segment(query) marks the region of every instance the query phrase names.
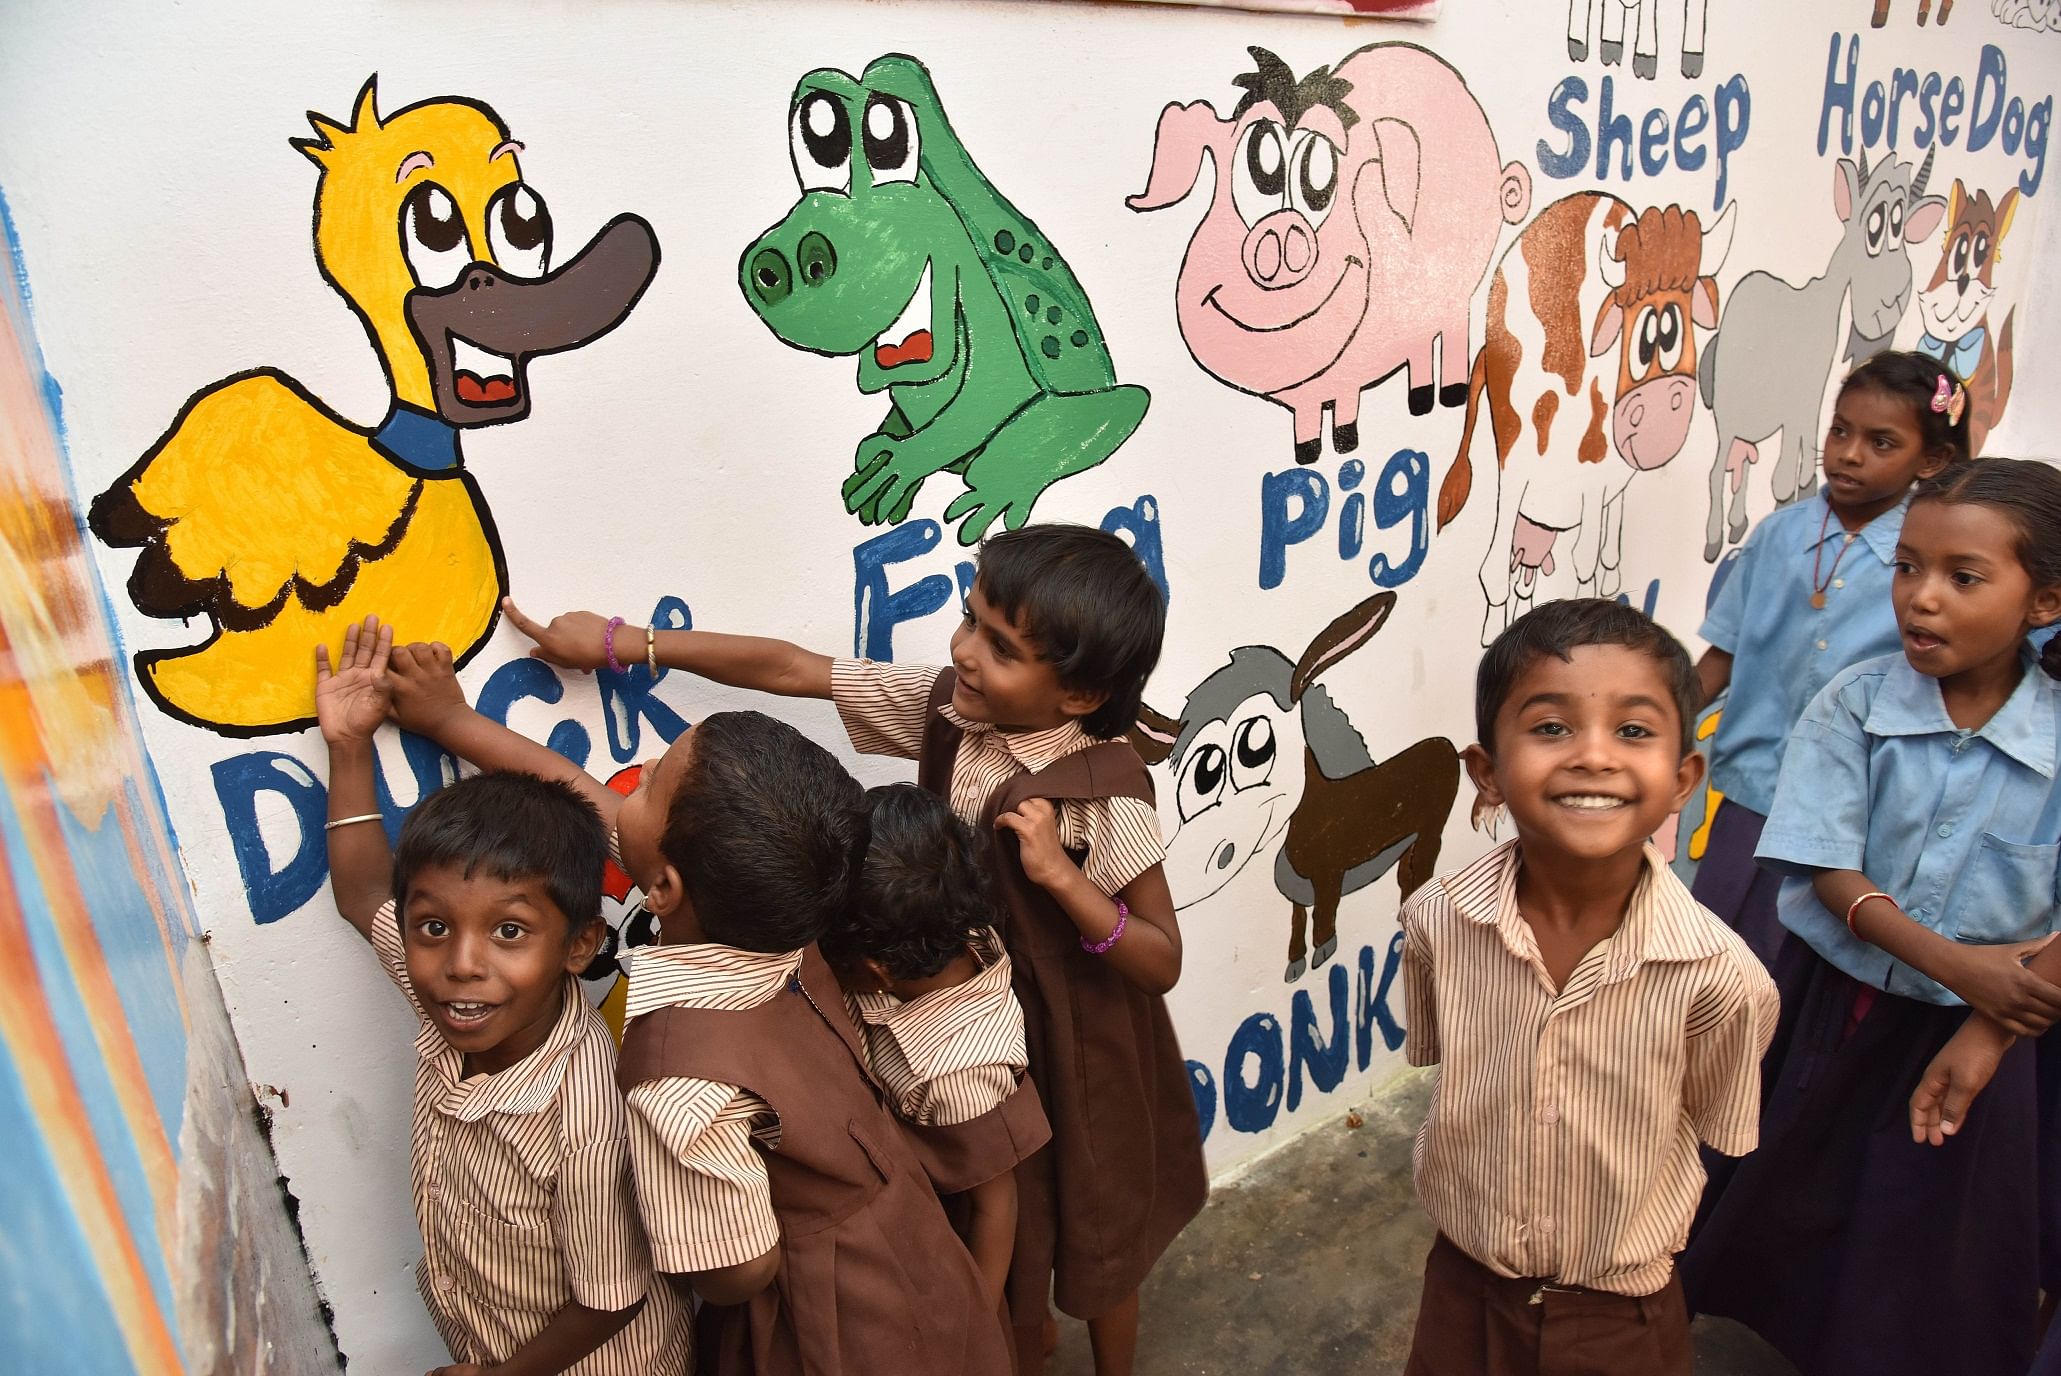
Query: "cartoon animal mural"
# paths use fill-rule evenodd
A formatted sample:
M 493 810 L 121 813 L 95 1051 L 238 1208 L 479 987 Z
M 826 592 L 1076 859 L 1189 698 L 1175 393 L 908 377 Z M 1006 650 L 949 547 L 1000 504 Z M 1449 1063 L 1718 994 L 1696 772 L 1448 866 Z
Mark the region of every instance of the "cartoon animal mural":
M 2018 208 L 2019 190 L 2014 186 L 1994 203 L 1985 190 L 1971 196 L 1958 178 L 1949 194 L 1945 240 L 1939 261 L 1927 287 L 1917 294 L 1918 314 L 1925 330 L 1915 348 L 1940 360 L 1963 380 L 1969 395 L 1970 452 L 1980 454 L 1988 434 L 1999 422 L 2010 395 L 2013 379 L 2012 341 L 2015 307 L 1992 335 L 1989 310 L 1995 295 L 1994 270 L 2001 257 L 2001 247 Z
M 1331 70 L 1320 67 L 1299 78 L 1271 51 L 1249 48 L 1257 68 L 1233 81 L 1246 92 L 1227 120 L 1206 101 L 1167 105 L 1159 118 L 1148 186 L 1126 203 L 1140 213 L 1175 205 L 1193 192 L 1206 156 L 1216 168 L 1214 196 L 1187 248 L 1175 286 L 1180 333 L 1198 364 L 1222 382 L 1290 409 L 1297 463 L 1318 459 L 1327 406 L 1337 453 L 1355 450 L 1361 391 L 1405 369 L 1411 414 L 1464 402 L 1471 345 L 1469 312 L 1504 223 L 1518 224 L 1530 209 L 1531 177 L 1522 163 L 1501 164 L 1487 119 L 1458 72 L 1428 50 L 1404 43 L 1381 43 L 1357 50 Z
M 607 929 L 603 944 L 580 974 L 584 994 L 599 1012 L 619 1043 L 623 1033 L 630 959 L 637 949 L 657 942 L 657 925 L 628 874 L 613 858 L 605 864 L 602 915 Z M 641 777 L 642 764 L 619 769 L 607 781 L 606 787 L 625 797 L 634 792 Z
M 1658 70 L 1658 12 L 1662 0 L 1569 0 L 1568 53 L 1573 62 L 1586 61 L 1591 51 L 1590 38 L 1593 17 L 1602 63 L 1615 66 L 1622 58 L 1628 11 L 1636 9 L 1633 69 L 1638 78 L 1654 79 Z M 1683 77 L 1699 77 L 1703 69 L 1707 0 L 1682 0 L 1683 18 L 1680 65 Z
M 1748 274 L 1734 287 L 1716 337 L 1707 343 L 1698 373 L 1701 396 L 1714 413 L 1718 443 L 1710 471 L 1705 560 L 1715 563 L 1726 546 L 1743 540 L 1747 526 L 1747 477 L 1765 441 L 1779 430 L 1783 441 L 1771 468 L 1772 493 L 1778 507 L 1816 491 L 1817 432 L 1844 302 L 1852 305 L 1847 357 L 1857 363 L 1886 346 L 1909 302 L 1913 279 L 1907 244 L 1931 236 L 1946 208 L 1945 198 L 1923 194 L 1933 160 L 1930 150 L 1913 178 L 1908 163 L 1892 156 L 1875 165 L 1838 158 L 1833 179 L 1833 206 L 1845 228 L 1822 274 L 1797 287 L 1763 269 Z M 1729 521 L 1724 491 L 1730 478 Z
M 2015 28 L 2038 31 L 2061 30 L 2061 0 L 1992 0 L 1992 11 L 2000 22 Z
M 1445 738 L 1422 739 L 1382 763 L 1375 760 L 1362 736 L 1317 680 L 1329 668 L 1370 641 L 1392 612 L 1397 594 L 1384 590 L 1327 625 L 1294 664 L 1272 646 L 1244 646 L 1191 690 L 1176 720 L 1144 707 L 1132 739 L 1149 764 L 1165 764 L 1174 777 L 1177 817 L 1168 836 L 1166 871 L 1178 909 L 1210 897 L 1285 835 L 1274 857 L 1275 887 L 1291 904 L 1287 982 L 1328 961 L 1337 948 L 1337 912 L 1343 895 L 1364 889 L 1398 866 L 1399 891 L 1405 900 L 1434 874 L 1445 828 L 1460 782 L 1456 748 Z
M 207 617 L 214 631 L 201 645 L 137 653 L 135 671 L 151 699 L 170 715 L 236 737 L 291 730 L 314 721 L 308 648 L 374 611 L 417 638 L 447 642 L 463 664 L 488 637 L 508 580 L 492 516 L 460 453 L 463 430 L 521 420 L 530 412 L 529 361 L 589 343 L 621 323 L 655 275 L 660 250 L 649 224 L 632 214 L 615 217 L 570 261 L 553 269 L 553 220 L 541 196 L 521 178 L 518 143 L 490 108 L 472 99 L 434 98 L 379 117 L 374 76 L 360 91 L 349 126 L 309 113 L 315 136 L 290 142 L 320 168 L 313 223 L 319 270 L 358 316 L 379 355 L 393 397 L 384 421 L 370 428 L 346 421 L 286 374 L 266 367 L 237 375 L 198 392 L 145 454 L 91 504 L 90 529 L 109 546 L 141 549 L 127 588 L 139 611 L 158 618 Z
M 1454 520 L 1472 491 L 1471 445 L 1484 396 L 1497 456 L 1497 522 L 1479 574 L 1488 606 L 1481 641 L 1488 645 L 1534 598 L 1538 577 L 1554 572 L 1556 540 L 1571 531 L 1573 570 L 1584 595 L 1614 596 L 1619 590 L 1624 491 L 1636 473 L 1666 465 L 1682 450 L 1694 412 L 1697 366 L 1696 326 L 1708 331 L 1718 322 L 1717 273 L 1727 255 L 1735 219 L 1731 207 L 1705 232 L 1695 212 L 1672 206 L 1637 213 L 1612 195 L 1591 192 L 1566 197 L 1545 209 L 1506 251 L 1491 284 L 1484 344 L 1474 362 L 1465 427 L 1438 499 L 1439 529 Z
M 1870 21 L 1871 27 L 1878 28 L 1884 27 L 1888 20 L 1892 0 L 1874 0 L 1874 6 Z M 1952 12 L 1954 0 L 1939 0 L 1935 26 L 1944 25 Z M 1923 27 L 1932 8 L 1933 0 L 1918 0 L 1916 19 L 1917 25 Z
M 1145 388 L 1118 384 L 1103 334 L 1079 280 L 1048 238 L 992 185 L 957 138 L 926 69 L 912 57 L 893 53 L 872 61 L 860 78 L 825 68 L 802 77 L 789 105 L 790 155 L 803 194 L 783 218 L 744 249 L 739 283 L 749 305 L 784 344 L 818 354 L 858 357 L 857 386 L 862 393 L 888 392 L 891 408 L 876 430 L 860 442 L 841 492 L 847 509 L 867 525 L 900 523 L 930 476 L 949 470 L 966 484 L 943 512 L 962 544 L 974 544 L 998 518 L 1011 530 L 1026 522 L 1038 497 L 1055 482 L 1101 464 L 1137 430 L 1149 403 Z

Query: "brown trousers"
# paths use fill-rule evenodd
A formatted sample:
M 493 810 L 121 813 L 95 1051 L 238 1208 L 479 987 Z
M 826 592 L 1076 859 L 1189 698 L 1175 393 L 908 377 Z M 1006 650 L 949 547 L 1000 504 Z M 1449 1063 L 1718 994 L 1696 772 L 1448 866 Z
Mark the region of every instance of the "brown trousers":
M 1678 1276 L 1652 1295 L 1634 1297 L 1495 1274 L 1441 1234 L 1430 1251 L 1413 1346 L 1404 1376 L 1689 1376 L 1693 1369 L 1686 1308 Z

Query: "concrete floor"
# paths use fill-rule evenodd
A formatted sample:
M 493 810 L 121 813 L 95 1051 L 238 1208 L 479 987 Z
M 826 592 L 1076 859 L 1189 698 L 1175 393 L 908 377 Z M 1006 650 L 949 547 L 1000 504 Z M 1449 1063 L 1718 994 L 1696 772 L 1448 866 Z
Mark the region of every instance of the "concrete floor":
M 1411 1071 L 1356 1110 L 1362 1125 L 1351 1129 L 1345 1116 L 1305 1134 L 1229 1185 L 1217 1189 L 1205 1211 L 1174 1244 L 1145 1287 L 1138 1376 L 1346 1376 L 1397 1376 L 1407 1358 L 1431 1226 L 1417 1205 L 1410 1177 L 1411 1144 L 1428 1102 L 1431 1073 Z M 1794 1368 L 1741 1327 L 1722 1320 L 1703 1319 L 1693 1329 L 1701 1376 L 1794 1376 Z M 1084 1325 L 1063 1320 L 1060 1346 L 1048 1368 L 1052 1376 L 1090 1376 L 1093 1370 Z

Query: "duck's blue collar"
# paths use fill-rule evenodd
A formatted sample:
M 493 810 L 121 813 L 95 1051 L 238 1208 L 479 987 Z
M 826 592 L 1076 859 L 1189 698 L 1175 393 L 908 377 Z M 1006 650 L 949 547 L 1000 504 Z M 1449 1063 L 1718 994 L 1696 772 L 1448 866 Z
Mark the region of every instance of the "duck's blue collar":
M 390 456 L 415 469 L 435 472 L 460 467 L 459 429 L 439 416 L 396 402 L 388 417 L 370 439 L 372 443 Z

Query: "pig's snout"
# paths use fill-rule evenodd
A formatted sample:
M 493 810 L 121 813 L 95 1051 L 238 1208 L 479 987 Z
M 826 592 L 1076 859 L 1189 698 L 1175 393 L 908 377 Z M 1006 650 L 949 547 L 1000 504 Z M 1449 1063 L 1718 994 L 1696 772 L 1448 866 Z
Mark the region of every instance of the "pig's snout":
M 1302 213 L 1292 209 L 1281 209 L 1265 216 L 1252 227 L 1243 245 L 1242 258 L 1245 269 L 1254 282 L 1266 289 L 1281 289 L 1298 284 L 1308 276 L 1317 259 L 1317 244 L 1314 231 Z

